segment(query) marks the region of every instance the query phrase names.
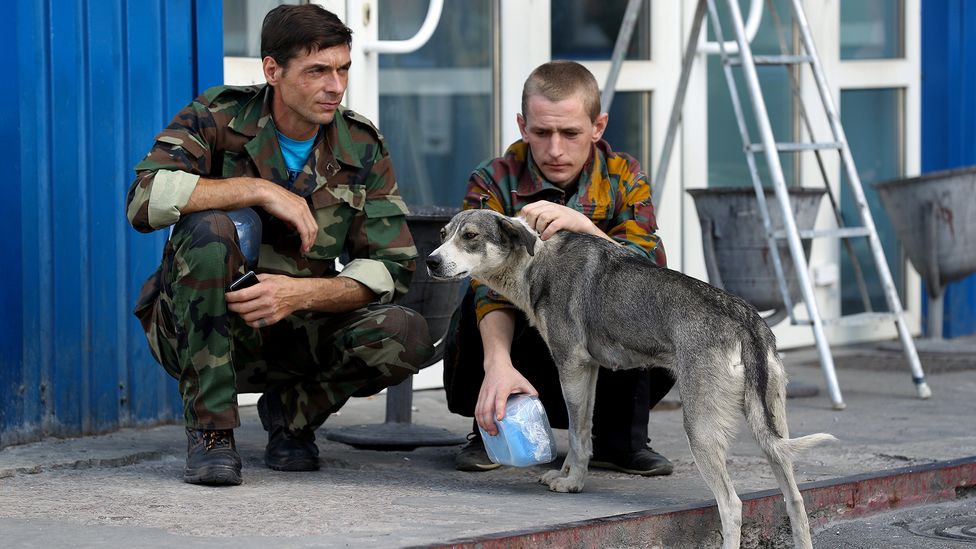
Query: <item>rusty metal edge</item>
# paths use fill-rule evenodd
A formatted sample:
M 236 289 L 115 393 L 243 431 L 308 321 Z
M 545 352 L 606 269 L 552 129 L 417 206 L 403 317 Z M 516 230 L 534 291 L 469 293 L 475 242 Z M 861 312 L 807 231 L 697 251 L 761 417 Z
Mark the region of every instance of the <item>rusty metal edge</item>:
M 691 546 L 709 539 L 712 543 L 719 539 L 720 523 L 713 499 L 695 503 L 579 521 L 497 533 L 413 547 L 417 549 L 478 549 L 570 547 L 643 546 Z M 976 487 L 976 456 L 856 475 L 799 485 L 814 532 L 834 521 L 862 517 L 907 507 L 950 500 L 972 494 Z M 748 536 L 768 540 L 789 535 L 789 523 L 779 490 L 765 490 L 741 495 L 743 510 L 743 540 Z

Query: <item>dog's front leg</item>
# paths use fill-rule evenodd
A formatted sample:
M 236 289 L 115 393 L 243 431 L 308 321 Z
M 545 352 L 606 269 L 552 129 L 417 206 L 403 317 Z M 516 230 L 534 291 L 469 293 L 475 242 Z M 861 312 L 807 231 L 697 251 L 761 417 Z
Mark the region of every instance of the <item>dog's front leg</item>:
M 559 376 L 563 394 L 567 406 L 569 425 L 569 451 L 561 469 L 557 471 L 549 471 L 541 477 L 540 482 L 548 485 L 551 490 L 559 492 L 578 492 L 582 491 L 592 450 L 592 422 L 598 367 L 578 359 L 560 360 L 553 354 L 559 369 Z

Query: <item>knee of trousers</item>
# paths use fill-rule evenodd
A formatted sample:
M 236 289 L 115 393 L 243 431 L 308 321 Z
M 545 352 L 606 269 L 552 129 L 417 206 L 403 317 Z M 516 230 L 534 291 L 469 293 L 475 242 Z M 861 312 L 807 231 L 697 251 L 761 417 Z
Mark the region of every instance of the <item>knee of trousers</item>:
M 393 347 L 398 352 L 389 354 L 382 353 L 384 361 L 388 366 L 404 370 L 405 375 L 415 373 L 428 362 L 434 353 L 434 349 L 429 332 L 427 323 L 423 316 L 412 310 L 395 305 L 383 306 L 383 313 L 378 332 L 374 332 L 382 335 L 383 347 Z
M 177 255 L 186 256 L 192 254 L 198 261 L 202 261 L 210 266 L 227 265 L 227 272 L 236 272 L 244 260 L 234 222 L 224 210 L 205 210 L 183 216 L 175 226 L 170 240 Z

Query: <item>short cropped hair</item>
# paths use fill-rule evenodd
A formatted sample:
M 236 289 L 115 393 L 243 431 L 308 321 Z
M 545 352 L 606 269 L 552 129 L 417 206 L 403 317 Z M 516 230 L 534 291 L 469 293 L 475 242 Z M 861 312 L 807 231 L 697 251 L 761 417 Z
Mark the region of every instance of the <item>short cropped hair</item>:
M 306 54 L 344 44 L 350 46 L 352 39 L 352 31 L 333 13 L 315 4 L 281 5 L 268 12 L 263 21 L 261 37 L 261 58 L 271 57 L 280 65 L 286 68 L 288 63 L 302 52 Z
M 531 72 L 523 87 L 521 106 L 523 116 L 526 115 L 529 97 L 540 95 L 550 101 L 557 102 L 577 95 L 582 99 L 584 108 L 594 123 L 601 113 L 601 108 L 599 87 L 595 78 L 590 71 L 580 64 L 574 61 L 556 60 L 541 65 Z

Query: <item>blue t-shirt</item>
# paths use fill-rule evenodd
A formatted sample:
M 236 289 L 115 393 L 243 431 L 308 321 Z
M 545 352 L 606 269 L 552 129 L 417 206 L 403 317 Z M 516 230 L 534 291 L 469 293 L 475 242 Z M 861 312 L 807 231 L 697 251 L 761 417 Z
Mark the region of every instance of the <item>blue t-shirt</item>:
M 281 150 L 289 175 L 289 185 L 293 184 L 298 175 L 302 170 L 311 151 L 315 142 L 315 137 L 307 140 L 301 141 L 290 139 L 279 131 L 276 131 Z

